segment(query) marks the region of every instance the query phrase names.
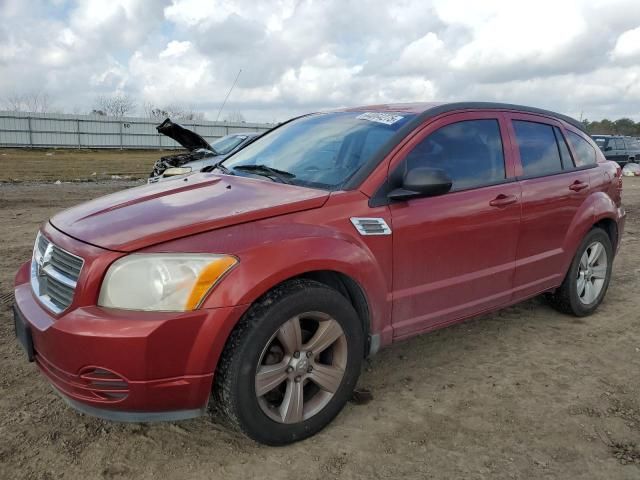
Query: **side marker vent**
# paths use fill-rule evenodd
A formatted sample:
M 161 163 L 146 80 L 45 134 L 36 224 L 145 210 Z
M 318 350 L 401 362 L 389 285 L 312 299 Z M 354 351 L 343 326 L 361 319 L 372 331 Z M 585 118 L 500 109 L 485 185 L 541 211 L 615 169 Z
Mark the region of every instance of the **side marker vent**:
M 361 235 L 391 235 L 391 230 L 383 218 L 379 218 L 350 217 L 350 220 L 354 226 Z

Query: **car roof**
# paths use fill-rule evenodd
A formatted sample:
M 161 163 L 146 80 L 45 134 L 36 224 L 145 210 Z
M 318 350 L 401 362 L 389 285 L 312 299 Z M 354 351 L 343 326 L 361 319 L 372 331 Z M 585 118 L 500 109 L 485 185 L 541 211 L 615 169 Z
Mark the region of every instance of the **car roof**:
M 354 112 L 365 111 L 407 113 L 414 114 L 420 117 L 421 121 L 427 118 L 444 113 L 461 110 L 481 110 L 485 109 L 498 110 L 506 110 L 543 115 L 552 117 L 565 122 L 586 133 L 585 126 L 577 120 L 571 117 L 551 111 L 529 106 L 505 103 L 493 102 L 417 102 L 415 103 L 401 103 L 370 105 L 346 108 L 337 110 Z

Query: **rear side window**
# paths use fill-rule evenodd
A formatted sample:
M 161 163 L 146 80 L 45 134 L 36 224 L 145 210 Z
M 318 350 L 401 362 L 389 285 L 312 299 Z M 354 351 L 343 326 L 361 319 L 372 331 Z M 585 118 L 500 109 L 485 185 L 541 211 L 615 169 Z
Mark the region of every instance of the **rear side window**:
M 423 139 L 406 157 L 407 168 L 411 169 L 420 166 L 443 169 L 453 181 L 452 190 L 462 190 L 497 183 L 506 178 L 502 141 L 498 121 L 494 119 L 482 119 L 457 122 L 442 127 Z
M 523 176 L 538 176 L 548 174 L 556 173 L 562 170 L 562 166 L 560 154 L 552 126 L 540 123 L 525 121 L 514 120 L 513 124 L 516 136 L 516 140 L 518 145 L 523 172 Z
M 576 155 L 575 162 L 578 167 L 596 164 L 596 151 L 589 142 L 574 132 L 568 131 L 568 139 Z

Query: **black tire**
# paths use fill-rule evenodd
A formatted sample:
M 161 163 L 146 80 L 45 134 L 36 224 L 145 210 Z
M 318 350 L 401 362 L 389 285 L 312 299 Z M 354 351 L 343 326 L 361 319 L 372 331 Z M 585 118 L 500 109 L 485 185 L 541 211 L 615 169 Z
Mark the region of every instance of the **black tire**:
M 563 282 L 559 288 L 554 292 L 546 294 L 546 298 L 550 305 L 560 312 L 580 317 L 591 315 L 598 307 L 606 294 L 610 282 L 613 260 L 613 250 L 609 236 L 603 229 L 596 227 L 589 231 L 578 248 Z M 580 266 L 580 260 L 585 250 L 595 242 L 600 242 L 603 246 L 606 252 L 607 258 L 607 263 L 606 274 L 603 286 L 596 298 L 591 302 L 587 304 L 580 300 L 576 279 L 577 279 Z
M 319 282 L 301 279 L 287 282 L 275 288 L 256 302 L 249 310 L 231 333 L 217 366 L 213 391 L 214 407 L 227 418 L 231 426 L 256 441 L 273 446 L 286 445 L 312 436 L 328 425 L 341 410 L 352 394 L 358 379 L 364 355 L 364 339 L 360 319 L 349 301 L 337 291 Z M 339 323 L 345 335 L 348 349 L 346 367 L 340 385 L 324 408 L 309 418 L 300 422 L 288 424 L 276 422 L 264 413 L 256 396 L 255 377 L 262 352 L 280 326 L 296 315 L 312 311 L 327 313 Z

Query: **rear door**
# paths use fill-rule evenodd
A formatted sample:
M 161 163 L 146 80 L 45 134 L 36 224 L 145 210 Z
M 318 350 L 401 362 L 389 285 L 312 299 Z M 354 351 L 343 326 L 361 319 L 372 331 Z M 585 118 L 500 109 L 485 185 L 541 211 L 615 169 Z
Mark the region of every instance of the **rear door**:
M 522 213 L 520 234 L 517 246 L 514 285 L 514 299 L 526 298 L 560 285 L 566 272 L 564 266 L 568 257 L 574 255 L 564 246 L 568 231 L 579 209 L 590 192 L 590 165 L 577 166 L 568 144 L 563 126 L 555 120 L 534 115 L 511 113 L 507 115 L 510 120 L 509 127 L 515 156 L 519 163 L 516 168 L 522 191 Z
M 502 114 L 476 112 L 449 115 L 426 126 L 400 153 L 400 162 L 395 168 L 422 166 L 444 169 L 453 181 L 452 191 L 444 195 L 392 203 L 390 207 L 393 233 L 393 318 L 394 336 L 403 338 L 510 302 L 520 215 L 520 187 L 513 174 Z

